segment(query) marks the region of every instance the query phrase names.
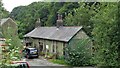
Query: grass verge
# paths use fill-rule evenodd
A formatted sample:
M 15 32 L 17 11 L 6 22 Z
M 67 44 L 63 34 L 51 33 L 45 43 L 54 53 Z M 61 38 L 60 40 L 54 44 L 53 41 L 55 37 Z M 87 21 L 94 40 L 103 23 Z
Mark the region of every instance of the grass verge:
M 65 60 L 53 59 L 49 59 L 49 61 L 53 63 L 58 64 L 69 66 L 65 61 Z

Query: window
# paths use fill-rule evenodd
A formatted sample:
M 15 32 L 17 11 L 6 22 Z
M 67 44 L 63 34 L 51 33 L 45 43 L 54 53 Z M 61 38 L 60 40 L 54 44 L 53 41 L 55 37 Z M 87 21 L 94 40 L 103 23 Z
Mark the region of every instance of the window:
M 43 51 L 43 43 L 41 42 L 39 42 L 39 47 L 40 51 Z

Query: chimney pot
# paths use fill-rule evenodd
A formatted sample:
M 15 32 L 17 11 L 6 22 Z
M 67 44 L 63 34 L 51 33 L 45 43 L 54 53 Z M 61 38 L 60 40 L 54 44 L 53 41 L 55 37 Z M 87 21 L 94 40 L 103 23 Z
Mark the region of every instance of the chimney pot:
M 60 26 L 64 26 L 63 25 L 62 15 L 58 14 L 57 24 L 57 28 L 62 27 Z
M 62 20 L 62 15 L 58 14 L 58 20 Z

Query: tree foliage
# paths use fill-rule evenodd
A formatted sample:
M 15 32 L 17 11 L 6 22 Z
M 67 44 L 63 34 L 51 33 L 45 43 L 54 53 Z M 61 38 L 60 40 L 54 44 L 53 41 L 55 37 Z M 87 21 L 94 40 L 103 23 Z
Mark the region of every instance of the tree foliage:
M 2 12 L 2 4 L 0 0 L 0 12 L 1 14 Z M 0 13 L 0 17 L 1 18 L 2 17 Z
M 24 37 L 22 36 L 29 32 L 35 28 L 35 23 L 38 18 L 42 19 L 41 20 L 41 25 L 44 26 L 54 26 L 56 25 L 57 13 L 62 13 L 60 14 L 66 15 L 63 13 L 68 13 L 68 11 L 71 12 L 69 11 L 73 11 L 73 9 L 78 7 L 79 6 L 77 2 L 76 3 L 72 3 L 56 2 L 50 2 L 52 3 L 46 2 L 34 2 L 27 6 L 21 6 L 14 8 L 12 12 L 10 13 L 10 17 L 11 17 L 16 20 L 19 21 L 20 24 L 18 26 L 18 31 L 20 38 Z
M 6 32 L 3 33 L 4 38 L 6 39 L 5 42 L 5 44 L 8 46 L 5 46 L 5 52 L 2 52 L 2 59 L 0 63 L 0 66 L 4 66 L 6 64 L 10 64 L 12 60 L 13 61 L 17 61 L 21 60 L 21 58 L 22 54 L 20 54 L 20 50 L 21 50 L 23 46 L 22 47 L 21 41 L 18 36 L 17 33 L 15 36 L 14 30 L 15 29 L 13 29 L 9 27 L 8 27 L 6 31 Z M 7 47 L 7 48 L 6 49 L 6 47 Z
M 66 55 L 66 60 L 68 64 L 75 66 L 90 66 L 91 65 L 90 61 L 92 54 L 91 48 L 91 44 L 89 43 L 91 43 L 89 39 L 85 39 L 77 40 L 73 39 L 75 40 L 72 40 L 72 42 L 70 42 L 66 49 L 67 57 Z M 75 42 L 76 40 L 76 44 Z
M 65 21 L 67 26 L 68 25 L 77 26 L 75 25 L 79 26 L 83 26 L 83 28 L 88 32 L 88 36 L 89 35 L 94 39 L 92 39 L 94 43 L 93 53 L 94 55 L 93 60 L 91 60 L 92 63 L 99 66 L 118 66 L 119 63 L 117 62 L 119 61 L 118 58 L 119 54 L 118 56 L 119 51 L 118 53 L 119 40 L 120 42 L 119 37 L 120 37 L 119 32 L 118 14 L 118 7 L 117 3 L 101 3 L 97 5 L 95 4 L 90 5 L 85 3 L 81 3 L 82 5 L 78 8 L 73 11 L 75 11 L 74 13 L 70 13 L 67 15 Z M 87 26 L 93 27 L 91 28 L 85 29 L 87 28 Z M 72 61 L 73 63 L 76 61 Z
M 95 64 L 99 65 L 100 66 L 118 66 L 118 45 L 120 44 L 118 44 L 120 40 L 118 40 L 119 35 L 118 32 L 119 34 L 118 30 L 119 26 L 118 28 L 118 7 L 117 3 L 102 3 L 101 5 L 101 9 L 99 11 L 95 16 L 91 18 L 91 20 L 94 24 L 94 28 L 92 32 L 94 41 L 94 50 L 95 48 L 94 60 Z
M 65 20 L 65 24 L 68 26 L 83 26 L 83 27 L 88 35 L 91 36 L 91 32 L 93 28 L 93 24 L 90 20 L 90 18 L 94 16 L 95 15 L 97 10 L 98 10 L 98 5 L 97 7 L 96 3 L 91 4 L 93 5 L 87 5 L 90 3 L 79 3 L 80 7 L 76 9 L 74 9 L 74 13 L 72 12 L 71 12 L 66 16 Z
M 9 12 L 4 9 L 2 2 L 2 0 L 0 0 L 0 19 L 6 17 L 8 17 Z

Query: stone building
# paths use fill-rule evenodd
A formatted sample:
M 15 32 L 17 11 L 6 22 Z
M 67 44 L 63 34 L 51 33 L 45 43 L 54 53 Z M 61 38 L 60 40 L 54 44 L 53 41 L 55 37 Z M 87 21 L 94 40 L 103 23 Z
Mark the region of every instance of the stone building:
M 48 27 L 44 27 L 40 26 L 40 19 L 36 22 L 36 26 L 35 29 L 34 29 L 30 32 L 25 35 L 24 34 L 25 44 L 26 46 L 30 46 L 38 48 L 39 52 L 46 52 L 48 50 L 49 53 L 55 53 L 59 56 L 61 56 L 65 55 L 64 47 L 65 49 L 66 47 L 67 46 L 72 42 L 74 41 L 75 43 L 75 40 L 87 39 L 89 38 L 83 30 L 82 26 L 63 26 L 63 22 L 62 17 L 61 15 L 58 15 L 58 18 L 56 26 Z M 91 45 L 91 43 L 89 44 Z M 91 46 L 89 47 L 91 48 Z

